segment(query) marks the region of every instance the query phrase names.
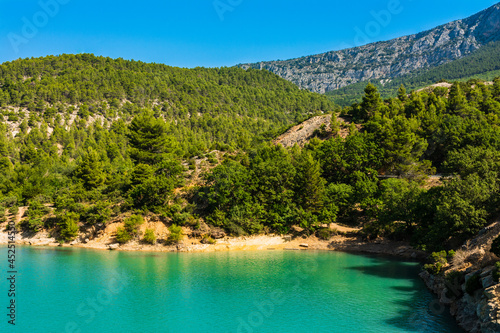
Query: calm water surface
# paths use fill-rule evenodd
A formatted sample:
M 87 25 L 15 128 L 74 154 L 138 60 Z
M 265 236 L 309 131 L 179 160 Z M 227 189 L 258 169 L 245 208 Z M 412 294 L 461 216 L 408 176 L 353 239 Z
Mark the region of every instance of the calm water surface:
M 391 259 L 332 252 L 289 251 L 193 253 L 158 253 L 99 251 L 82 249 L 17 247 L 17 264 L 19 272 L 17 282 L 17 316 L 15 328 L 7 324 L 6 313 L 1 315 L 0 332 L 266 332 L 460 332 L 447 310 L 442 313 L 428 309 L 435 299 L 418 277 L 419 267 L 417 263 L 396 261 Z M 6 279 L 2 277 L 0 284 L 4 310 L 8 304 Z M 2 247 L 5 263 L 2 272 L 6 275 L 6 248 Z

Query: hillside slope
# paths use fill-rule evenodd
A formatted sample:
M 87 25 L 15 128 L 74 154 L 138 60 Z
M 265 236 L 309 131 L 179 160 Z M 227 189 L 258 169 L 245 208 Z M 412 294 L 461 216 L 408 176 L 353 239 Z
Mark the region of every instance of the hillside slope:
M 94 56 L 90 54 L 51 56 L 41 58 L 18 60 L 0 65 L 0 123 L 4 123 L 6 131 L 13 135 L 41 125 L 50 133 L 60 127 L 67 129 L 78 123 L 79 127 L 88 126 L 97 120 L 108 128 L 120 118 L 126 123 L 146 108 L 167 121 L 170 133 L 179 144 L 179 155 L 193 156 L 205 150 L 249 147 L 273 137 L 275 132 L 305 118 L 309 114 L 334 110 L 334 105 L 326 97 L 300 90 L 294 85 L 271 73 L 253 70 L 246 71 L 238 68 L 205 68 L 185 69 L 153 64 Z
M 490 42 L 500 40 L 500 3 L 468 18 L 452 22 L 421 33 L 402 37 L 387 41 L 374 43 L 359 47 L 282 61 L 272 61 L 238 65 L 243 68 L 266 69 L 296 84 L 300 87 L 316 92 L 323 93 L 341 88 L 357 82 L 371 80 L 385 80 L 411 73 L 418 69 L 435 67 L 465 56 L 478 49 Z

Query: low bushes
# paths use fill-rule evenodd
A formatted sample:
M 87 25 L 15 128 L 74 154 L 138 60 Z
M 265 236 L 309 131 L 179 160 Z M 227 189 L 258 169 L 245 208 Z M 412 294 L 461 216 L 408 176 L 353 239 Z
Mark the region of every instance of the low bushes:
M 496 262 L 495 264 L 495 268 L 493 272 L 493 278 L 495 282 L 500 282 L 500 262 Z
M 480 274 L 475 274 L 469 278 L 466 283 L 466 291 L 469 295 L 473 295 L 475 291 L 481 288 L 482 286 L 481 281 Z
M 145 242 L 150 244 L 153 245 L 156 243 L 156 237 L 154 233 L 153 229 L 146 229 L 145 232 L 143 239 L 144 241 Z
M 498 237 L 494 239 L 491 246 L 491 250 L 490 251 L 496 255 L 498 257 L 500 257 L 500 236 L 498 236 Z
M 59 228 L 59 236 L 58 240 L 61 242 L 69 242 L 75 239 L 78 235 L 79 228 L 78 225 L 79 218 L 79 214 L 72 212 L 66 212 L 58 215 L 57 220 L 57 224 Z
M 181 240 L 183 235 L 182 233 L 182 229 L 181 227 L 174 224 L 172 224 L 169 228 L 170 234 L 167 239 L 168 243 L 172 244 L 176 244 L 177 243 Z
M 443 270 L 444 267 L 448 264 L 448 260 L 452 260 L 455 255 L 455 251 L 449 251 L 448 254 L 445 250 L 438 252 L 433 252 L 430 256 L 429 258 L 431 263 L 424 265 L 424 270 L 425 270 L 431 274 L 436 275 L 441 274 Z
M 144 221 L 141 215 L 133 215 L 125 220 L 124 223 L 124 227 L 117 228 L 116 235 L 116 240 L 122 244 L 126 243 L 131 240 L 138 235 L 138 228 Z

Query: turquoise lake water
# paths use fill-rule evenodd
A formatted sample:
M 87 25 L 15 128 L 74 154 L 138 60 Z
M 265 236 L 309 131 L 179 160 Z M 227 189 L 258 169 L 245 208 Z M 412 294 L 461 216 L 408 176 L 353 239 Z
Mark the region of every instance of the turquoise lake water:
M 274 332 L 461 332 L 447 310 L 441 311 L 433 296 L 418 277 L 419 267 L 417 263 L 396 261 L 391 259 L 334 252 L 284 251 L 197 253 L 158 253 L 102 251 L 81 249 L 18 247 L 16 261 L 18 272 L 16 284 L 17 294 L 17 315 L 15 328 L 7 324 L 8 288 L 6 278 L 2 277 L 0 285 L 4 312 L 0 326 L 0 332 Z M 4 246 L 1 251 L 5 254 L 4 276 L 7 275 L 7 252 Z

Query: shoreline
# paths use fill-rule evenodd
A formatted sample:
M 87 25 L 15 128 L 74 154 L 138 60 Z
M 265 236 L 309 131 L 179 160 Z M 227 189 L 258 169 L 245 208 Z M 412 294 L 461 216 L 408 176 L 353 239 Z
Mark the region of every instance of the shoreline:
M 133 252 L 184 252 L 189 253 L 239 251 L 303 251 L 307 250 L 318 251 L 336 251 L 357 254 L 367 254 L 384 255 L 402 259 L 407 259 L 419 261 L 425 260 L 428 256 L 426 252 L 415 249 L 405 242 L 396 242 L 383 239 L 367 243 L 356 236 L 345 236 L 337 235 L 328 240 L 321 240 L 314 236 L 291 238 L 291 235 L 261 235 L 242 237 L 227 237 L 217 240 L 215 244 L 200 244 L 199 239 L 187 238 L 175 245 L 166 245 L 159 243 L 152 245 L 145 244 L 137 241 L 132 241 L 126 244 L 121 245 L 111 242 L 107 239 L 96 239 L 88 242 L 76 241 L 69 244 L 60 244 L 45 232 L 41 232 L 29 237 L 24 237 L 17 233 L 15 244 L 23 246 L 46 247 L 83 248 L 98 250 Z M 0 245 L 8 245 L 7 233 L 2 231 L 0 235 Z

